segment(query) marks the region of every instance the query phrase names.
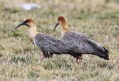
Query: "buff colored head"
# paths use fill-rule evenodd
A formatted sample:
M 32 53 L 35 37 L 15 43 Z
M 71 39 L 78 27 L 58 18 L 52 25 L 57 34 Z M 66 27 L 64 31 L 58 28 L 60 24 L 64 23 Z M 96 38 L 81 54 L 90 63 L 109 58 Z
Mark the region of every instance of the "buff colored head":
M 54 30 L 55 32 L 56 27 L 59 25 L 63 26 L 65 28 L 67 24 L 66 25 L 66 21 L 64 17 L 63 16 L 59 16 L 58 18 L 58 22 L 55 27 Z
M 63 16 L 59 16 L 58 18 L 58 22 L 61 23 L 65 23 L 66 22 L 64 17 Z
M 33 24 L 34 26 L 34 21 L 31 19 L 27 19 L 24 21 L 15 28 L 16 29 L 23 25 L 26 25 L 28 28 L 32 26 Z

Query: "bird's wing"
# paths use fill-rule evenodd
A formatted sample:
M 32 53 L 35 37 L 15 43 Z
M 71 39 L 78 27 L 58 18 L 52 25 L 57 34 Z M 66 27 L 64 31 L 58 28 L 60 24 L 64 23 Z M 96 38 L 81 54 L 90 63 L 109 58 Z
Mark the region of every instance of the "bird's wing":
M 95 48 L 100 50 L 101 51 L 106 51 L 104 47 L 101 45 L 97 43 L 85 35 L 81 34 L 82 33 L 68 32 L 67 34 L 66 32 L 63 38 L 63 41 L 64 39 L 70 49 L 72 49 L 77 52 L 86 53 L 93 53 Z
M 90 47 L 88 44 L 83 41 L 84 36 L 85 38 L 89 38 L 87 37 L 86 37 L 79 33 L 71 32 L 66 32 L 63 37 L 63 41 L 64 41 L 67 47 L 67 49 L 72 50 L 75 52 L 80 53 L 85 53 L 89 50 L 84 50 L 87 48 L 91 48 Z M 90 50 L 92 49 L 88 49 Z
M 96 55 L 107 60 L 109 60 L 108 50 L 106 49 L 101 45 L 97 43 L 88 37 L 79 33 L 71 32 L 67 32 L 69 33 L 65 33 L 63 37 L 63 39 L 65 43 L 67 46 L 67 48 L 68 50 L 78 54 L 91 54 Z
M 62 53 L 66 52 L 66 49 L 64 43 L 60 40 L 59 40 L 56 38 L 55 37 L 44 34 L 38 34 L 35 38 L 35 44 L 42 50 L 46 52 L 53 53 Z

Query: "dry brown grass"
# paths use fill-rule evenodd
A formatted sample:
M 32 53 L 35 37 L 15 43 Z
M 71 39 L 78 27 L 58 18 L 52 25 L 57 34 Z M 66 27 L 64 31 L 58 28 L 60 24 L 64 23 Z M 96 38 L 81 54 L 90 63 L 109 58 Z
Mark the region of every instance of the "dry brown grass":
M 64 0 L 16 0 L 12 1 L 6 0 L 0 0 L 0 13 L 1 11 L 0 20 L 0 80 L 3 81 L 58 81 L 119 81 L 119 54 L 118 56 L 119 50 L 119 21 L 118 23 L 119 17 L 119 8 L 118 0 Z M 60 26 L 54 34 L 53 32 L 53 28 L 56 23 L 58 15 L 62 15 L 66 17 L 71 29 L 71 30 L 81 32 L 91 37 L 96 41 L 105 45 L 109 50 L 110 60 L 106 61 L 95 56 L 88 55 L 84 55 L 83 57 L 83 61 L 82 66 L 79 64 L 75 63 L 75 59 L 69 55 L 53 56 L 53 58 L 47 59 L 43 61 L 39 60 L 42 55 L 41 51 L 37 49 L 34 51 L 32 46 L 33 46 L 27 38 L 26 35 L 26 29 L 25 27 L 21 28 L 17 31 L 14 31 L 15 26 L 27 18 L 32 18 L 35 22 L 37 26 L 39 31 L 45 33 L 50 34 L 56 36 L 60 38 Z M 24 2 L 35 2 L 40 5 L 41 5 L 41 8 L 35 10 L 29 11 L 21 10 L 23 9 L 17 7 L 16 4 Z

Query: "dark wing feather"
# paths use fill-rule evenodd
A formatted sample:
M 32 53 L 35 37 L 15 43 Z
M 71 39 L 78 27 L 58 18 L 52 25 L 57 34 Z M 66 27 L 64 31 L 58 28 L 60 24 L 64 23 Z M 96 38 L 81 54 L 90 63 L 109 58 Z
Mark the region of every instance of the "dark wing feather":
M 96 55 L 102 58 L 107 59 L 109 58 L 107 57 L 109 57 L 107 53 L 109 52 L 101 45 L 97 43 L 88 37 L 80 33 L 72 32 L 66 32 L 63 37 L 63 41 L 65 41 L 65 45 L 66 44 L 68 48 L 66 49 L 70 49 L 68 50 L 81 54 L 79 53 L 84 54 L 91 54 Z
M 56 38 L 52 36 L 51 36 L 44 34 L 40 33 L 36 35 L 35 39 L 35 43 L 40 49 L 46 53 L 55 54 L 60 54 L 68 52 L 67 51 L 63 42 L 64 41 L 59 40 Z

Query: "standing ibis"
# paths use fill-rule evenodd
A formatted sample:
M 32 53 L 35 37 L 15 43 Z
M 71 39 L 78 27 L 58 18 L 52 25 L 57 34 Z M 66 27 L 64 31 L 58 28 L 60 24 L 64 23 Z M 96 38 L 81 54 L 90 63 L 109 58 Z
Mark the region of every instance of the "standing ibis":
M 87 36 L 81 33 L 77 32 L 70 31 L 67 23 L 64 17 L 63 16 L 59 16 L 58 18 L 58 22 L 55 27 L 54 30 L 55 32 L 56 27 L 59 25 L 61 25 L 61 31 L 62 39 L 64 42 L 71 56 L 75 57 L 77 62 L 81 61 L 82 57 L 82 54 L 88 54 L 97 55 L 97 56 L 106 60 L 109 60 L 108 50 L 103 46 L 93 40 Z
M 62 43 L 64 42 L 52 36 L 47 35 L 42 33 L 37 32 L 35 23 L 34 22 L 32 19 L 27 19 L 24 21 L 15 28 L 16 29 L 23 25 L 26 25 L 28 30 L 28 38 L 37 46 L 38 46 L 39 49 L 43 52 L 43 56 L 49 58 L 50 56 L 51 58 L 53 54 L 61 54 L 65 53 L 66 55 L 67 51 L 67 50 L 64 43 Z

